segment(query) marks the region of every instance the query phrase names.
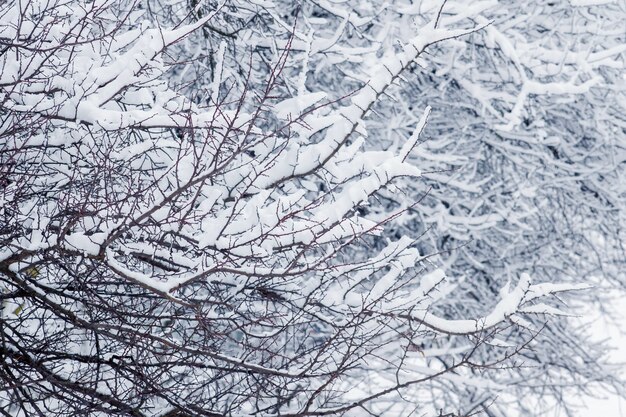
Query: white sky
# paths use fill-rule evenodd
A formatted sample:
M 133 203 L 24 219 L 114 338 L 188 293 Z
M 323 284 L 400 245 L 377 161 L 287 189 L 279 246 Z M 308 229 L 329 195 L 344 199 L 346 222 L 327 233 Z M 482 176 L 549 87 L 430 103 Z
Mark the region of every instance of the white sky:
M 607 344 L 613 349 L 610 355 L 611 361 L 623 364 L 623 371 L 622 376 L 626 378 L 626 299 L 617 299 L 612 303 L 611 310 L 615 316 L 615 320 L 606 319 L 598 312 L 591 316 L 580 320 L 590 326 L 595 337 L 599 340 L 608 339 Z M 610 395 L 605 393 L 605 398 L 601 399 L 595 398 L 583 398 L 584 405 L 578 412 L 578 417 L 626 417 L 626 401 L 616 395 Z

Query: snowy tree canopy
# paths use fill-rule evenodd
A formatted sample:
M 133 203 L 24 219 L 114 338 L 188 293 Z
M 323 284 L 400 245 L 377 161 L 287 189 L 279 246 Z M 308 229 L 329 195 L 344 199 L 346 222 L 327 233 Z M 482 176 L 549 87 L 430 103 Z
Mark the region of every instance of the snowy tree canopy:
M 609 286 L 624 288 L 624 208 L 626 5 L 618 1 L 415 1 L 379 2 L 289 1 L 37 0 L 0 4 L 0 357 L 0 414 L 15 416 L 93 416 L 388 415 L 506 416 L 514 409 L 525 415 L 539 415 L 557 404 L 568 411 L 571 395 L 587 391 L 589 382 L 622 387 L 601 352 L 569 318 L 583 303 L 600 305 Z

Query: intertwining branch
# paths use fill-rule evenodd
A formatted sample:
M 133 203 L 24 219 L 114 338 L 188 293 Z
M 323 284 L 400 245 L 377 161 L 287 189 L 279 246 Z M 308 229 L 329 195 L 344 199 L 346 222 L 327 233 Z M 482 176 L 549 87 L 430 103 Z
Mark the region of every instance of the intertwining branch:
M 382 149 L 366 131 L 379 131 L 382 110 L 429 57 L 484 30 L 491 31 L 488 21 L 477 15 L 487 7 L 481 2 L 463 11 L 453 5 L 425 10 L 420 16 L 431 16 L 398 46 L 376 41 L 376 49 L 366 49 L 378 11 L 368 19 L 322 0 L 297 7 L 265 2 L 182 2 L 98 1 L 4 3 L 0 8 L 0 283 L 2 307 L 0 326 L 0 414 L 16 416 L 128 415 L 133 416 L 321 415 L 408 414 L 415 410 L 460 409 L 459 413 L 499 413 L 492 400 L 510 385 L 535 393 L 542 389 L 522 363 L 544 364 L 537 339 L 553 330 L 544 318 L 562 315 L 552 294 L 589 288 L 570 281 L 533 283 L 529 273 L 519 273 L 495 290 L 468 292 L 445 270 L 446 256 L 421 250 L 425 231 L 408 228 L 399 236 L 388 231 L 424 208 L 428 217 L 433 194 L 414 192 L 424 174 L 415 158 L 430 116 L 441 110 L 423 106 L 402 143 Z M 523 103 L 510 111 L 506 133 L 516 126 Z M 331 65 L 328 84 L 310 82 L 323 76 L 324 65 Z M 544 375 L 547 387 L 560 376 L 559 372 Z M 339 22 L 330 34 L 321 29 L 326 22 Z M 346 70 L 341 86 L 332 78 Z M 401 195 L 403 203 L 386 204 Z

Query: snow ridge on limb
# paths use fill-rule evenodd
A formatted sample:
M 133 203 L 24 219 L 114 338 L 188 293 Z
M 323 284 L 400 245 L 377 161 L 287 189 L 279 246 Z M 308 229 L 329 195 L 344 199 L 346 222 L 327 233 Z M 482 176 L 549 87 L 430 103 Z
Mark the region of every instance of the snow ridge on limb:
M 363 122 L 363 118 L 372 106 L 398 78 L 422 53 L 428 46 L 442 41 L 467 35 L 485 27 L 487 23 L 468 29 L 452 29 L 434 28 L 434 21 L 418 31 L 418 35 L 403 46 L 403 52 L 386 54 L 382 63 L 372 71 L 373 74 L 365 86 L 350 99 L 351 104 L 336 110 L 329 121 L 326 117 L 324 122 L 328 127 L 323 139 L 316 144 L 308 145 L 304 139 L 304 145 L 296 145 L 296 148 L 289 148 L 287 152 L 307 155 L 306 160 L 302 160 L 296 165 L 292 165 L 287 161 L 277 163 L 268 169 L 262 181 L 256 182 L 255 186 L 259 188 L 272 188 L 285 181 L 309 175 L 325 165 L 346 143 L 353 133 L 357 132 L 358 126 Z M 304 122 L 313 127 L 313 132 L 316 132 L 316 114 L 305 118 Z
M 471 320 L 453 320 L 440 318 L 429 312 L 425 312 L 423 316 L 411 316 L 411 319 L 417 321 L 425 326 L 442 333 L 460 335 L 471 334 L 488 330 L 504 322 L 512 316 L 521 313 L 555 314 L 560 315 L 565 314 L 556 308 L 543 304 L 523 305 L 538 298 L 549 296 L 560 292 L 589 289 L 590 285 L 582 284 L 555 284 L 548 286 L 541 284 L 532 285 L 530 275 L 523 273 L 514 289 L 508 292 L 504 291 L 503 295 L 491 312 L 483 317 Z
M 212 12 L 193 23 L 166 29 L 160 27 L 128 31 L 122 44 L 112 37 L 82 39 L 70 48 L 64 44 L 59 44 L 60 35 L 70 38 L 81 36 L 81 25 L 54 25 L 55 31 L 45 32 L 43 26 L 36 26 L 30 37 L 41 37 L 42 48 L 16 43 L 14 47 L 20 55 L 20 65 L 5 65 L 0 81 L 3 86 L 5 101 L 2 105 L 17 113 L 35 113 L 43 117 L 93 125 L 111 131 L 128 128 L 140 128 L 151 129 L 190 126 L 201 129 L 222 127 L 228 124 L 227 116 L 216 109 L 199 111 L 188 99 L 171 91 L 162 77 L 163 63 L 159 58 L 168 47 L 185 38 L 215 18 L 224 5 L 220 5 Z M 110 101 L 121 96 L 136 102 L 141 107 L 126 111 Z M 72 74 L 56 75 L 57 68 L 65 66 L 68 59 L 72 61 Z M 38 75 L 33 82 L 25 83 L 21 81 L 43 70 L 46 76 Z M 93 51 L 110 50 L 106 60 Z M 130 19 L 130 14 L 121 17 L 120 26 Z M 46 55 L 55 50 L 50 62 L 46 62 Z M 66 9 L 66 5 L 59 7 L 59 11 Z M 22 32 L 13 36 L 26 36 Z

